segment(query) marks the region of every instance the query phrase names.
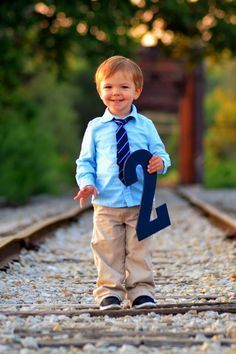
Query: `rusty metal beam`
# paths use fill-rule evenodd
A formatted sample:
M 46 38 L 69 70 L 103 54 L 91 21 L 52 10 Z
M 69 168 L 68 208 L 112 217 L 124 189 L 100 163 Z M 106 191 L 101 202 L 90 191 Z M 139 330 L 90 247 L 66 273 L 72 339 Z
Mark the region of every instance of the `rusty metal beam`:
M 192 72 L 186 76 L 186 80 L 184 94 L 180 102 L 180 106 L 179 110 L 180 116 L 180 131 L 179 154 L 179 161 L 180 183 L 183 184 L 188 184 L 193 182 L 194 178 L 194 116 L 193 112 L 194 102 L 194 76 Z
M 186 82 L 183 96 L 180 102 L 180 107 L 179 111 L 180 115 L 180 139 L 179 160 L 180 182 L 181 184 L 202 183 L 203 177 L 203 106 L 204 84 L 203 66 L 200 64 L 193 70 L 186 74 Z

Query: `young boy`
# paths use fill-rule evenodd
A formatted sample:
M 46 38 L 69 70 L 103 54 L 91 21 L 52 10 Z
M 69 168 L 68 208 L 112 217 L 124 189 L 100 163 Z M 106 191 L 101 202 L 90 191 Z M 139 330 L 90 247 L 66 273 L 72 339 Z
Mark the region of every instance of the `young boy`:
M 169 156 L 166 152 L 163 144 L 151 120 L 138 113 L 132 102 L 140 96 L 143 85 L 143 78 L 141 70 L 138 65 L 129 59 L 121 56 L 114 56 L 101 63 L 96 72 L 95 79 L 98 93 L 107 108 L 103 116 L 95 118 L 89 123 L 83 139 L 80 155 L 76 162 L 77 166 L 76 179 L 80 189 L 74 200 L 80 200 L 80 206 L 91 194 L 94 208 L 94 226 L 91 244 L 98 273 L 97 287 L 94 291 L 94 296 L 101 309 L 120 309 L 122 300 L 126 297 L 133 308 L 150 308 L 155 307 L 154 294 L 154 285 L 151 256 L 152 250 L 152 236 L 139 242 L 136 233 L 136 226 L 142 194 L 143 182 L 141 165 L 137 167 L 138 181 L 127 188 L 123 182 L 123 164 L 127 157 L 133 152 L 139 149 L 149 150 L 153 155 L 149 162 L 147 169 L 149 173 L 165 173 L 170 164 Z

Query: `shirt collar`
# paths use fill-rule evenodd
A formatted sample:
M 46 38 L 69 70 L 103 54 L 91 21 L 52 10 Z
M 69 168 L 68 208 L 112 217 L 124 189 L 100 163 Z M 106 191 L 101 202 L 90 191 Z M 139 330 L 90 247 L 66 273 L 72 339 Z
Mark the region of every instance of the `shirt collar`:
M 107 107 L 102 117 L 102 122 L 105 122 L 103 123 L 113 120 L 114 116 L 116 118 L 120 118 L 115 116 L 109 111 L 109 110 Z M 125 117 L 121 119 L 124 119 L 128 117 L 129 116 L 131 116 L 136 119 L 138 118 L 138 115 L 136 107 L 133 103 L 131 107 L 132 108 L 130 113 Z

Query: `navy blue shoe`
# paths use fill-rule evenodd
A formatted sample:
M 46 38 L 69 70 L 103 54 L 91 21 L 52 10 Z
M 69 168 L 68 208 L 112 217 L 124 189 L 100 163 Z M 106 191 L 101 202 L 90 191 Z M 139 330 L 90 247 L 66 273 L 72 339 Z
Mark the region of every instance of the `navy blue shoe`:
M 138 297 L 133 301 L 132 306 L 133 307 L 137 309 L 148 308 L 155 308 L 156 306 L 154 299 L 152 297 L 145 295 L 143 295 Z
M 100 310 L 117 309 L 121 309 L 120 301 L 117 297 L 113 296 L 109 296 L 105 298 L 104 298 L 101 303 L 100 306 Z

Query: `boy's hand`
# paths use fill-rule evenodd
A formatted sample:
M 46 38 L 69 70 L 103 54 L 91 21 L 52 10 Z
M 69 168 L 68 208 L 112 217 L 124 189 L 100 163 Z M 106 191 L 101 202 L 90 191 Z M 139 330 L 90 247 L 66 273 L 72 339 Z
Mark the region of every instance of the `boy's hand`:
M 163 170 L 164 166 L 163 160 L 157 155 L 153 155 L 149 161 L 148 163 L 147 170 L 150 173 L 158 172 Z
M 80 207 L 82 207 L 83 203 L 89 196 L 94 195 L 95 199 L 97 197 L 98 193 L 97 189 L 93 186 L 91 185 L 87 185 L 78 192 L 78 193 L 74 198 L 74 200 L 80 200 Z

